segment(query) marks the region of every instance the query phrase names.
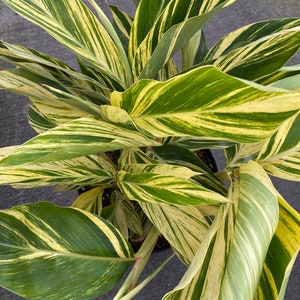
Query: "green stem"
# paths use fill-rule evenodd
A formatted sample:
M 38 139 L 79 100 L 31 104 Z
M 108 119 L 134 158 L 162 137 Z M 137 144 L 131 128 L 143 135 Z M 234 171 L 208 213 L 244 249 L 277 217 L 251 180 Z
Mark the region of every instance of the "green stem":
M 146 238 L 143 243 L 139 250 L 136 254 L 135 256 L 136 258 L 135 263 L 129 274 L 123 284 L 114 298 L 114 300 L 120 299 L 130 291 L 133 290 L 142 272 L 150 257 L 155 246 L 160 233 L 159 232 L 153 225 L 152 227 Z

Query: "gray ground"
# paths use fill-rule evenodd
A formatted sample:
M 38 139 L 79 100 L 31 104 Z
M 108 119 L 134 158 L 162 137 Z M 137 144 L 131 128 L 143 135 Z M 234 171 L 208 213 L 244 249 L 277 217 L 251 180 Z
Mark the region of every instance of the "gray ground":
M 300 0 L 251 0 L 237 0 L 234 4 L 214 18 L 210 26 L 206 26 L 205 30 L 207 34 L 209 46 L 213 44 L 218 38 L 234 29 L 259 20 L 283 17 L 300 17 Z M 6 8 L 1 2 L 0 5 L 0 38 L 9 43 L 16 43 L 42 51 L 60 59 L 75 67 L 73 57 L 45 33 Z M 27 100 L 22 97 L 0 91 L 0 147 L 23 143 L 35 134 L 27 124 L 26 116 L 28 104 Z M 8 187 L 0 187 L 0 209 L 27 202 L 32 202 L 42 200 L 50 200 L 58 204 L 71 204 L 72 193 L 67 195 L 53 192 L 53 189 L 22 190 L 14 190 Z M 145 291 L 141 293 L 136 299 L 154 300 L 159 299 L 178 282 L 185 269 L 183 265 L 174 258 L 157 278 L 150 283 Z M 299 194 L 300 184 L 287 181 L 275 180 L 275 184 L 284 197 L 300 212 Z M 290 300 L 300 299 L 300 263 L 299 259 L 293 271 L 285 299 Z M 146 271 L 149 275 L 170 253 L 169 249 L 155 253 Z M 130 0 L 116 0 L 109 3 L 117 4 L 127 11 L 132 11 L 133 6 Z M 24 299 L 0 288 L 0 299 L 7 300 Z M 110 293 L 100 299 L 112 299 L 114 293 Z M 292 62 L 300 64 L 300 55 Z M 0 61 L 0 70 L 8 66 Z M 96 1 L 104 7 L 104 0 Z M 222 159 L 218 159 L 220 164 Z

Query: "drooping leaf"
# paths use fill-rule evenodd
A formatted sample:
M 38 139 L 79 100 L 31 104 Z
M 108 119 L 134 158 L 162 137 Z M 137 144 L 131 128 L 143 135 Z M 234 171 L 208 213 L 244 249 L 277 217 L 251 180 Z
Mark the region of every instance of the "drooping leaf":
M 300 106 L 300 92 L 288 92 L 244 82 L 225 74 L 211 66 L 197 68 L 182 75 L 177 76 L 165 82 L 158 82 L 150 80 L 143 80 L 139 81 L 123 93 L 113 92 L 111 100 L 112 105 L 125 109 L 138 129 L 148 135 L 157 137 L 178 136 L 192 136 L 205 137 L 242 142 L 256 142 L 270 136 L 280 124 L 299 110 Z
M 42 202 L 34 205 L 30 204 L 16 207 L 8 210 L 1 210 L 0 215 L 0 254 L 0 285 L 30 299 L 81 299 L 94 298 L 110 290 L 120 279 L 133 260 L 133 251 L 128 243 L 110 223 L 91 214 L 78 209 L 68 208 L 60 208 L 46 202 Z
M 213 61 L 213 64 L 223 71 L 234 76 L 250 80 L 254 80 L 272 73 L 285 65 L 285 64 L 297 51 L 300 47 L 300 23 L 299 19 L 283 19 L 279 20 L 272 20 L 264 21 L 248 25 L 232 32 L 223 38 L 211 49 L 206 58 L 207 61 Z
M 258 291 L 255 299 L 259 300 L 278 299 L 283 300 L 288 280 L 294 263 L 300 248 L 300 218 L 299 213 L 294 210 L 281 196 L 278 196 L 279 208 L 279 222 L 274 236 L 271 242 L 258 288 Z
M 71 3 L 67 1 L 35 0 L 29 0 L 25 2 L 20 0 L 3 0 L 2 2 L 22 16 L 32 22 L 40 26 L 50 34 L 62 44 L 78 55 L 83 59 L 89 62 L 96 68 L 108 76 L 116 79 L 125 86 L 128 84 L 129 80 L 125 65 L 122 59 L 119 51 L 112 39 L 101 24 L 84 3 L 80 0 L 75 0 Z
M 270 85 L 273 87 L 285 89 L 290 90 L 299 90 L 300 88 L 300 74 L 295 75 L 291 76 L 290 76 L 277 81 Z
M 300 65 L 296 65 L 292 66 L 286 66 L 282 68 L 281 68 L 275 72 L 274 72 L 263 77 L 258 79 L 256 82 L 265 85 L 271 85 L 276 82 L 280 80 L 294 76 L 300 74 Z
M 122 192 L 128 199 L 143 202 L 169 204 L 188 205 L 211 204 L 216 204 L 222 202 L 228 202 L 227 198 L 215 192 L 209 190 L 193 182 L 175 176 L 165 175 L 158 175 L 154 173 L 144 172 L 134 174 L 128 173 L 124 171 L 120 171 L 117 176 L 117 183 Z
M 144 136 L 133 128 L 117 126 L 103 121 L 89 118 L 81 118 L 54 128 L 33 138 L 17 148 L 11 153 L 0 161 L 0 166 L 7 166 L 44 163 L 54 161 L 65 160 L 97 153 L 123 149 L 128 147 L 151 146 L 158 146 L 159 143 Z

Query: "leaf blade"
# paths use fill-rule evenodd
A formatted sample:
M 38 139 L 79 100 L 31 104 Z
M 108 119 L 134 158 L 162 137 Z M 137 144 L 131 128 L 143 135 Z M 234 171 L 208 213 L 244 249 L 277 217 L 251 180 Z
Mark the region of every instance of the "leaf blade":
M 0 277 L 1 285 L 23 296 L 35 299 L 45 298 L 50 299 L 62 299 L 93 297 L 103 294 L 117 282 L 122 274 L 134 259 L 132 250 L 129 245 L 115 229 L 109 223 L 86 212 L 70 208 L 59 208 L 49 203 L 43 202 L 35 205 L 25 205 L 1 211 L 1 227 L 5 229 L 5 234 L 1 234 L 1 243 L 2 253 L 0 261 L 1 266 Z M 68 272 L 70 277 L 67 284 L 64 279 Z M 78 276 L 72 276 L 75 269 Z M 99 280 L 103 275 L 106 280 Z M 98 272 L 102 269 L 103 273 Z

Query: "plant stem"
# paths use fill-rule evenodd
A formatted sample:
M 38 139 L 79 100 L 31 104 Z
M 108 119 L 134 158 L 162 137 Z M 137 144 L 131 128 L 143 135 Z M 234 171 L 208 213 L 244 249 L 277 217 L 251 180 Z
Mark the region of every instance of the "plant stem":
M 142 272 L 150 257 L 155 246 L 160 233 L 159 232 L 153 225 L 152 227 L 146 238 L 143 243 L 139 250 L 136 254 L 136 258 L 135 263 L 132 269 L 123 284 L 114 298 L 114 300 L 120 299 L 135 287 L 136 283 L 138 280 Z

